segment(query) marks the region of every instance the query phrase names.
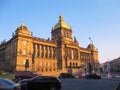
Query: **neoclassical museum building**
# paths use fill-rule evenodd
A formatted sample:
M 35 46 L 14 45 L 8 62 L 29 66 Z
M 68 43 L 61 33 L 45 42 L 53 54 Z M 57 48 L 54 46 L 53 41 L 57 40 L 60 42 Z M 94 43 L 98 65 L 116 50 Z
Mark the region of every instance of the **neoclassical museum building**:
M 92 68 L 95 70 L 97 69 L 99 63 L 98 58 L 98 51 L 93 44 L 94 43 L 90 43 L 86 48 L 80 47 L 76 37 L 73 37 L 72 33 L 72 29 L 64 20 L 63 16 L 61 14 L 59 17 L 59 21 L 54 25 L 51 31 L 51 38 L 45 39 L 33 36 L 33 35 L 27 27 L 23 24 L 20 25 L 15 31 L 12 35 L 12 37 L 10 40 L 1 42 L 0 47 L 0 70 L 9 71 L 11 72 L 23 70 L 35 71 L 36 73 L 46 75 L 50 75 L 57 76 L 59 73 L 64 72 L 71 73 L 75 75 L 88 70 L 88 63 L 91 63 Z

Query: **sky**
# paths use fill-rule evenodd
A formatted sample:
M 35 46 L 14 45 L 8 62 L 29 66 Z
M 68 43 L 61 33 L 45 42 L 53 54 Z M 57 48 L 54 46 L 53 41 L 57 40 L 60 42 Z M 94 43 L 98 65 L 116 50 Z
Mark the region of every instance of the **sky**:
M 64 18 L 65 22 L 71 26 L 73 32 L 73 36 L 75 36 L 79 43 L 80 47 L 82 47 L 86 48 L 91 41 L 89 40 L 89 36 L 92 40 L 94 45 L 95 45 L 99 52 L 99 59 L 100 63 L 103 63 L 114 59 L 120 57 L 120 40 L 119 42 L 120 36 L 120 0 L 0 0 L 0 42 L 4 40 L 4 39 L 9 40 L 12 36 L 12 34 L 17 28 L 19 26 L 24 22 L 25 26 L 27 26 L 30 31 L 33 32 L 33 36 L 34 36 L 47 39 L 47 38 L 51 37 L 51 29 L 58 21 L 61 14 Z

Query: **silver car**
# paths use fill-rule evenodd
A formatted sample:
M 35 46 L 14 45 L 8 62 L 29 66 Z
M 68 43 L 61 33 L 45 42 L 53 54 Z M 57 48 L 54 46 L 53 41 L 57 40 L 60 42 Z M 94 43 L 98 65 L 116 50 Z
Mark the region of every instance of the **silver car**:
M 16 83 L 10 80 L 6 79 L 0 78 L 0 90 L 21 90 L 20 84 L 18 83 Z

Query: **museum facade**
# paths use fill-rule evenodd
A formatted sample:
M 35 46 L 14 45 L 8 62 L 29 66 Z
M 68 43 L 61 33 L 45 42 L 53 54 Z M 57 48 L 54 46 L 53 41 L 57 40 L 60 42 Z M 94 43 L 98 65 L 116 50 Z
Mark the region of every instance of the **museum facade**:
M 93 65 L 94 70 L 96 69 L 99 63 L 98 58 L 98 51 L 93 44 L 94 43 L 90 43 L 87 48 L 80 47 L 76 37 L 73 37 L 71 28 L 64 20 L 63 16 L 61 15 L 60 14 L 58 23 L 55 24 L 51 31 L 51 38 L 45 39 L 33 36 L 33 35 L 27 27 L 23 24 L 22 24 L 17 28 L 13 34 L 11 39 L 7 41 L 3 41 L 0 45 L 0 70 L 11 71 L 27 70 L 34 71 L 37 73 L 45 75 L 52 75 L 57 76 L 59 73 L 64 72 L 71 73 L 75 75 L 81 72 L 87 71 L 88 67 L 88 63 L 91 63 L 92 67 Z

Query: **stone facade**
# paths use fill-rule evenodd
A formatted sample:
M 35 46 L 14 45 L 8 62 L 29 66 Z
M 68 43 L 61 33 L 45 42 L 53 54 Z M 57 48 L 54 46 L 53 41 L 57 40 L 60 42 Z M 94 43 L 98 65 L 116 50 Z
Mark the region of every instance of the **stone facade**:
M 38 73 L 45 75 L 52 75 L 57 76 L 59 73 L 64 72 L 73 73 L 74 75 L 84 71 L 85 67 L 87 70 L 87 64 L 90 63 L 94 66 L 93 68 L 95 69 L 99 63 L 98 58 L 98 52 L 94 45 L 93 44 L 89 44 L 87 48 L 80 47 L 78 42 L 76 38 L 72 36 L 72 30 L 70 26 L 64 21 L 63 16 L 60 16 L 59 19 L 58 23 L 52 28 L 51 33 L 51 40 L 50 38 L 46 39 L 44 39 L 33 36 L 29 29 L 23 24 L 17 28 L 15 32 L 10 40 L 6 42 L 2 42 L 0 46 L 0 69 L 7 71 L 26 70 L 32 70 Z M 29 64 L 27 68 L 25 68 L 26 61 L 28 61 Z

